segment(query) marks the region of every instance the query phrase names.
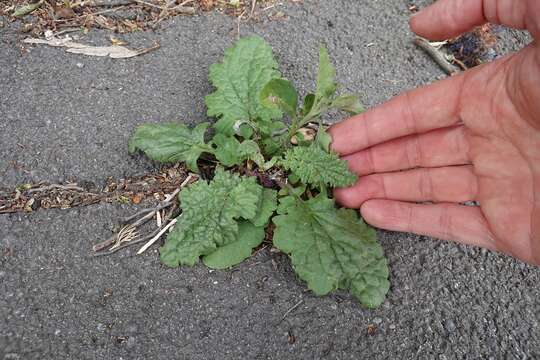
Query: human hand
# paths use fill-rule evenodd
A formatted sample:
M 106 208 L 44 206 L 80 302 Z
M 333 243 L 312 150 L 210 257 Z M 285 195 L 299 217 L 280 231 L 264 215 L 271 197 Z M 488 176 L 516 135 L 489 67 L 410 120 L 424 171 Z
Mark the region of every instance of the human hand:
M 359 208 L 364 219 L 374 226 L 390 230 L 410 232 L 482 247 L 503 252 L 528 262 L 540 265 L 540 44 L 540 2 L 535 0 L 440 0 L 413 17 L 411 21 L 412 30 L 421 36 L 435 40 L 450 38 L 486 22 L 495 23 L 528 30 L 535 39 L 533 43 L 518 52 L 444 80 L 403 94 L 376 108 L 332 126 L 333 148 L 349 162 L 349 167 L 361 177 L 353 187 L 334 190 L 336 199 L 346 207 Z M 458 203 L 476 199 L 481 206 L 465 206 Z M 417 204 L 427 200 L 434 204 Z

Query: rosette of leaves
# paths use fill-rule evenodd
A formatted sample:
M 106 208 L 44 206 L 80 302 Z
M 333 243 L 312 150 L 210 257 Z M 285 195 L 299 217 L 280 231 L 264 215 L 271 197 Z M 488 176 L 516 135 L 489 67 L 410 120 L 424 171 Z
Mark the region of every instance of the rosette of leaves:
M 356 95 L 338 95 L 334 68 L 324 47 L 320 48 L 316 90 L 301 101 L 292 83 L 281 76 L 269 45 L 260 36 L 242 38 L 226 51 L 222 62 L 210 67 L 210 80 L 217 90 L 206 97 L 207 114 L 217 120 L 214 124 L 202 123 L 192 129 L 181 123 L 146 124 L 137 128 L 129 144 L 130 153 L 140 150 L 153 160 L 160 162 L 185 162 L 189 170 L 196 171 L 204 158 L 218 164 L 212 181 L 200 180 L 184 189 L 179 196 L 182 214 L 160 250 L 162 262 L 169 266 L 194 265 L 201 259 L 206 266 L 221 269 L 233 266 L 251 256 L 252 251 L 264 241 L 266 227 L 272 222 L 275 226 L 272 242 L 274 246 L 288 255 L 297 274 L 316 295 L 324 295 L 337 289 L 346 289 L 366 307 L 375 307 L 381 304 L 389 288 L 387 262 L 374 230 L 365 224 L 355 211 L 338 208 L 330 195 L 333 187 L 351 186 L 357 177 L 348 170 L 347 163 L 330 150 L 331 138 L 321 125 L 321 115 L 334 109 L 356 114 L 363 110 Z M 319 122 L 315 138 L 304 138 L 301 129 L 309 123 Z M 209 138 L 206 131 L 211 125 L 214 134 Z M 261 173 L 272 181 L 259 181 Z

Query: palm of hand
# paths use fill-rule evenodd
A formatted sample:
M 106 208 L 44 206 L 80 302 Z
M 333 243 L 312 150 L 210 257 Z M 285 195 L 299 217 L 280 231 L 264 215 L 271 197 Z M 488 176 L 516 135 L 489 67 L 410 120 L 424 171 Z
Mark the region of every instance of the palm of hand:
M 412 232 L 484 247 L 505 252 L 526 261 L 540 264 L 540 86 L 540 47 L 534 43 L 518 53 L 426 87 L 410 91 L 372 110 L 333 126 L 330 131 L 334 140 L 332 145 L 349 163 L 350 168 L 361 176 L 357 184 L 349 188 L 336 190 L 335 196 L 344 206 L 360 208 L 363 217 L 372 225 L 391 230 Z M 440 0 L 432 7 L 433 11 L 417 21 L 416 28 L 434 38 L 451 37 L 471 26 L 485 21 L 480 0 L 475 0 L 464 3 L 472 9 L 462 9 L 461 13 L 477 14 L 461 23 L 448 15 L 457 9 L 454 0 Z M 532 0 L 519 5 L 535 8 L 530 13 L 540 12 L 540 5 Z M 463 206 L 458 203 L 471 200 L 479 201 L 480 207 Z M 534 36 L 540 36 L 540 25 L 533 23 Z M 509 18 L 507 23 L 519 25 L 520 18 Z M 511 0 L 498 0 L 498 6 L 509 5 Z M 450 28 L 441 32 L 439 24 L 446 22 Z M 527 8 L 521 8 L 521 15 L 527 14 Z M 430 205 L 417 203 L 431 201 Z
M 540 113 L 540 107 L 537 101 L 530 103 L 529 99 L 540 99 L 540 68 L 536 62 L 540 52 L 538 48 L 532 46 L 518 54 L 489 65 L 464 77 L 460 109 L 460 116 L 463 122 L 465 138 L 468 145 L 468 157 L 472 165 L 472 171 L 476 178 L 476 196 L 489 231 L 487 239 L 491 242 L 490 247 L 513 255 L 527 261 L 534 261 L 533 253 L 538 252 L 539 243 L 535 245 L 533 239 L 540 237 L 540 233 L 535 233 L 532 222 L 540 217 L 540 209 L 535 201 L 534 166 L 538 176 L 538 165 L 533 162 L 540 160 L 540 122 L 530 115 Z

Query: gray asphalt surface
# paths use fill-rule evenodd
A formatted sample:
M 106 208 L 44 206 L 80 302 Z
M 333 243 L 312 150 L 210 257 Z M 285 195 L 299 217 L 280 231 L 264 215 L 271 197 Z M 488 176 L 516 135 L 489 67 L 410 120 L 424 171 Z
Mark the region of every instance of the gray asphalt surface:
M 285 256 L 264 251 L 230 271 L 210 271 L 202 266 L 172 270 L 160 265 L 156 250 L 139 257 L 128 251 L 104 258 L 90 258 L 90 245 L 109 236 L 117 218 L 134 213 L 134 206 L 102 204 L 89 207 L 0 216 L 0 359 L 356 359 L 360 358 L 381 359 L 536 359 L 540 358 L 540 269 L 494 253 L 408 234 L 378 231 L 390 263 L 392 286 L 386 302 L 377 310 L 365 310 L 345 292 L 316 298 L 297 280 Z M 11 187 L 24 182 L 77 180 L 101 183 L 109 176 L 120 177 L 144 173 L 155 166 L 148 161 L 127 155 L 127 140 L 139 123 L 182 120 L 192 124 L 205 119 L 204 96 L 213 90 L 207 80 L 208 66 L 217 61 L 236 36 L 237 23 L 233 19 L 216 14 L 193 17 L 179 17 L 165 23 L 161 30 L 121 36 L 137 48 L 160 42 L 160 50 L 128 60 L 84 57 L 44 46 L 22 51 L 16 24 L 0 29 L 0 187 Z M 443 72 L 412 43 L 407 23 L 409 2 L 404 0 L 370 1 L 320 0 L 282 6 L 287 20 L 240 25 L 241 35 L 258 33 L 271 43 L 285 76 L 294 81 L 303 92 L 313 89 L 319 43 L 326 43 L 337 67 L 338 77 L 346 90 L 362 93 L 365 105 L 376 105 L 403 91 L 438 79 Z M 521 33 L 507 31 L 505 50 L 516 49 L 527 40 Z M 107 32 L 93 31 L 81 41 L 107 45 Z M 284 314 L 302 299 L 302 303 L 283 320 Z M 370 324 L 377 329 L 368 334 Z

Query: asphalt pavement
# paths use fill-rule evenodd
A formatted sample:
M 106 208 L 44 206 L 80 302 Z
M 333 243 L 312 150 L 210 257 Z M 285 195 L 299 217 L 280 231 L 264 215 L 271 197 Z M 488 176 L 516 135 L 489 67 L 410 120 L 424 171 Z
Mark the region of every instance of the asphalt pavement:
M 377 310 L 367 310 L 345 292 L 316 298 L 295 275 L 286 256 L 265 249 L 230 271 L 211 271 L 201 265 L 172 270 L 160 264 L 156 249 L 138 257 L 131 250 L 102 258 L 91 257 L 91 245 L 110 236 L 118 218 L 134 213 L 136 206 L 123 204 L 101 204 L 64 210 L 43 210 L 0 216 L 0 359 L 446 359 L 540 359 L 540 269 L 498 254 L 409 234 L 377 231 L 389 261 L 391 286 L 386 302 Z M 209 64 L 219 61 L 225 49 L 240 35 L 259 34 L 271 44 L 283 72 L 304 93 L 313 89 L 319 43 L 327 44 L 344 92 L 358 92 L 369 108 L 399 93 L 444 77 L 437 65 L 411 42 L 413 36 L 408 27 L 410 0 L 368 1 L 316 0 L 280 5 L 284 18 L 237 24 L 236 19 L 216 13 L 172 18 L 156 31 L 120 35 L 134 47 L 148 47 L 159 41 L 161 49 L 127 60 L 90 57 L 66 53 L 61 48 L 22 45 L 17 23 L 0 28 L 0 187 L 11 188 L 23 183 L 77 181 L 103 185 L 107 176 L 118 178 L 145 173 L 156 167 L 149 160 L 127 154 L 127 141 L 136 126 L 145 122 L 182 121 L 192 124 L 206 120 L 203 97 L 213 90 L 207 78 Z M 516 50 L 528 40 L 522 33 L 504 31 L 502 51 Z M 79 41 L 100 45 L 109 44 L 107 31 L 93 30 Z

